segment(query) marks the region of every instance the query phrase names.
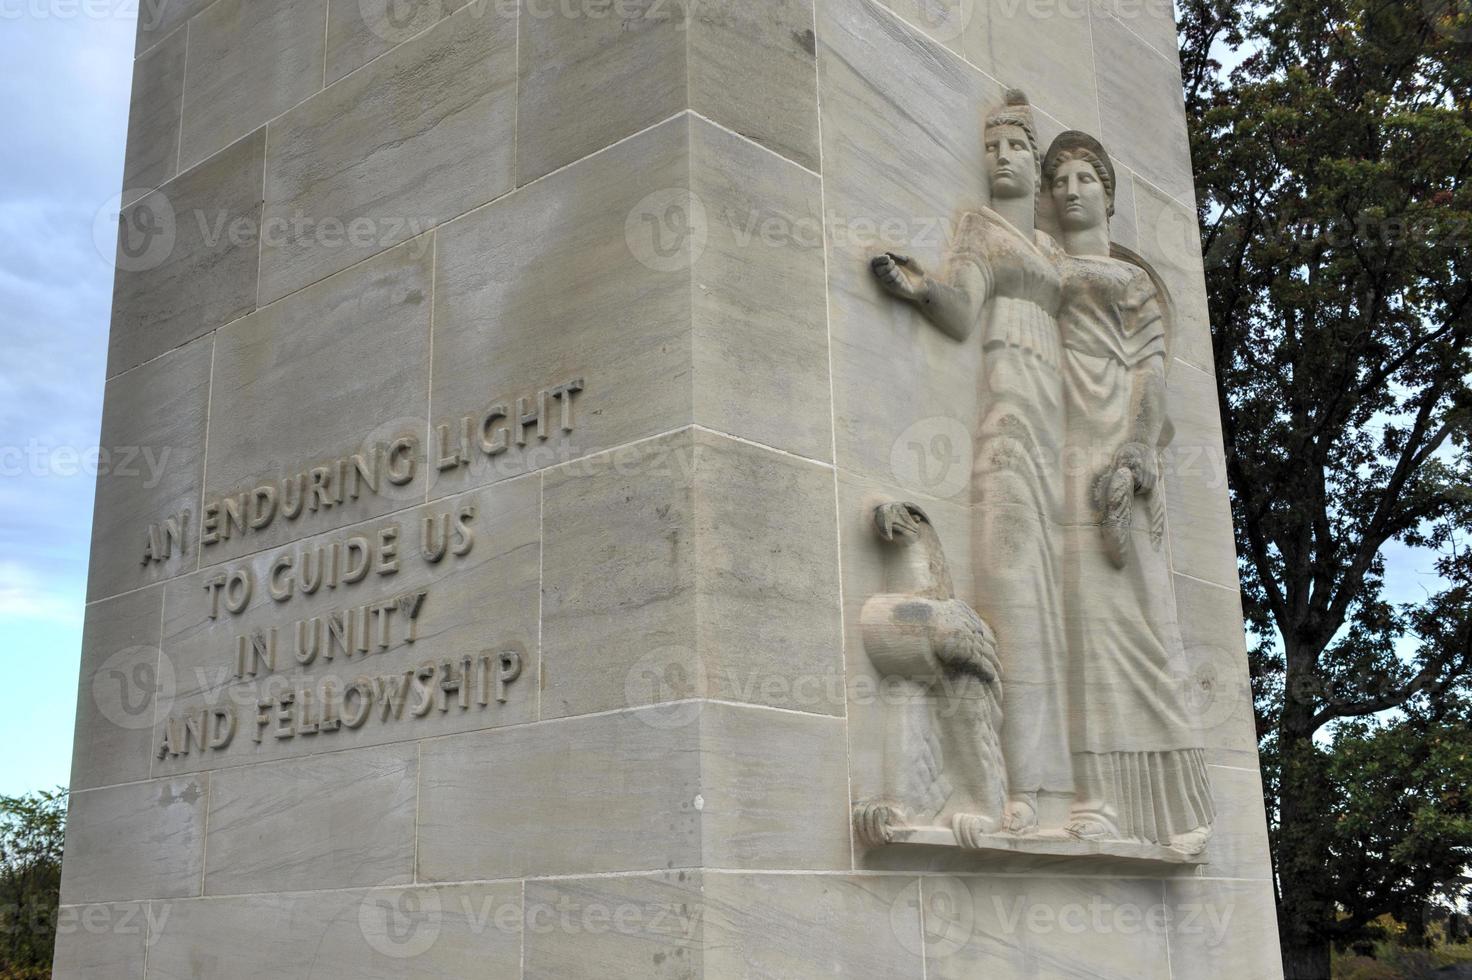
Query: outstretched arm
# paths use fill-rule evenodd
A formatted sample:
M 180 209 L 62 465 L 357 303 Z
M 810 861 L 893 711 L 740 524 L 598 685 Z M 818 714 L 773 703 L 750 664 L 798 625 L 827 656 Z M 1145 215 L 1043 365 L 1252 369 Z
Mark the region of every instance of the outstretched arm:
M 948 336 L 958 341 L 964 341 L 973 331 L 986 298 L 987 284 L 981 269 L 972 262 L 960 262 L 944 281 L 928 275 L 914 258 L 894 253 L 885 253 L 871 260 L 871 269 L 883 287 L 892 295 L 912 303 L 935 326 Z

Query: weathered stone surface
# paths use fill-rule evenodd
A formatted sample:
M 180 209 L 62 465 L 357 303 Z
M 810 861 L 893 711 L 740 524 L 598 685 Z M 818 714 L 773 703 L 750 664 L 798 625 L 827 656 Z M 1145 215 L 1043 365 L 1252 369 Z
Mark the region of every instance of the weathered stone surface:
M 826 206 L 829 214 L 829 297 L 837 464 L 841 469 L 927 495 L 961 499 L 967 480 L 937 480 L 939 469 L 924 458 L 937 439 L 951 434 L 954 446 L 965 445 L 976 410 L 977 346 L 958 344 L 928 326 L 919 315 L 885 295 L 868 269 L 869 259 L 888 248 L 915 257 L 929 268 L 938 269 L 960 209 L 985 201 L 986 188 L 977 119 L 981 106 L 993 104 L 1000 93 L 985 79 L 864 0 L 843 0 L 819 5 L 819 54 Z M 911 445 L 922 447 L 917 459 Z
M 1169 377 L 1168 405 L 1177 433 L 1166 454 L 1164 471 L 1173 569 L 1180 573 L 1233 589 L 1238 585 L 1235 547 L 1227 491 L 1227 480 L 1218 407 L 1212 376 L 1178 362 Z
M 709 868 L 831 871 L 851 868 L 844 731 L 841 719 L 763 708 L 711 703 L 700 713 L 702 825 L 702 866 Z
M 1133 182 L 1135 210 L 1139 222 L 1138 249 L 1155 267 L 1170 289 L 1177 311 L 1176 335 L 1172 355 L 1205 373 L 1215 371 L 1199 229 L 1195 213 L 1138 176 Z
M 731 134 L 694 119 L 690 132 L 690 187 L 693 201 L 701 202 L 709 229 L 700 251 L 693 256 L 694 420 L 704 426 L 824 462 L 832 459 L 821 189 L 817 178 Z
M 470 465 L 436 474 L 434 496 L 517 475 L 675 429 L 692 421 L 689 262 L 683 257 L 690 244 L 675 238 L 670 246 L 682 250 L 667 266 L 651 251 L 641 263 L 625 237 L 630 218 L 649 195 L 657 195 L 659 215 L 667 204 L 688 207 L 688 154 L 691 122 L 684 116 L 457 221 L 437 232 L 432 402 L 436 419 L 479 418 L 493 402 L 513 403 L 544 387 L 582 378 L 586 386 L 574 403 L 573 433 L 552 425 L 545 443 L 527 431 L 528 445 L 491 457 L 476 452 Z
M 567 719 L 424 744 L 420 812 L 419 873 L 421 880 L 437 881 L 701 867 L 842 868 L 849 866 L 842 727 L 839 720 L 756 708 L 700 703 Z
M 714 975 L 705 968 L 706 877 L 699 872 L 680 870 L 645 876 L 624 876 L 528 881 L 525 896 L 525 952 L 523 977 L 527 980 L 555 980 L 583 976 L 680 980 Z
M 539 6 L 540 13 L 528 13 L 528 0 L 522 0 L 519 117 L 537 122 L 520 130 L 517 145 L 517 182 L 523 185 L 666 119 L 687 107 L 686 3 L 669 0 L 629 0 L 617 18 L 604 6 L 604 16 L 564 16 L 555 7 Z
M 1156 50 L 1111 16 L 1092 17 L 1094 60 L 1097 67 L 1101 138 L 1123 162 L 1171 195 L 1188 203 L 1193 200 L 1191 161 L 1187 136 L 1179 64 Z
M 404 42 L 411 40 L 466 4 L 469 0 L 429 0 L 404 7 L 391 0 L 328 0 L 326 82 L 330 84 Z M 487 7 L 484 16 L 504 16 L 505 3 Z M 514 20 L 514 5 L 510 12 Z
M 123 208 L 107 369 L 109 378 L 182 345 L 255 309 L 258 262 L 262 171 L 265 135 L 262 129 Z
M 351 454 L 369 453 L 402 437 L 415 438 L 415 479 L 399 486 L 384 481 L 378 490 L 328 506 L 309 498 L 298 520 L 275 519 L 267 526 L 204 546 L 203 562 L 211 564 L 401 509 L 423 499 L 430 325 L 433 251 L 428 235 L 408 242 L 260 310 L 222 329 L 217 336 L 211 394 L 209 448 L 204 499 L 206 503 L 286 480 Z
M 186 34 L 178 32 L 137 59 L 134 64 L 123 180 L 123 204 L 129 204 L 174 176 L 178 170 L 178 150 L 186 50 Z
M 704 897 L 705 977 L 730 977 L 827 975 L 866 980 L 919 980 L 923 976 L 921 915 L 917 879 L 900 876 L 733 874 L 708 872 L 703 875 Z
M 408 880 L 413 873 L 415 812 L 418 786 L 418 747 L 407 745 L 328 753 L 310 759 L 218 771 L 212 775 L 204 892 L 210 896 L 366 886 L 392 880 Z
M 160 640 L 163 588 L 155 586 L 97 602 L 88 608 L 83 634 L 72 773 L 69 786 L 73 791 L 148 779 L 155 711 L 171 702 L 174 689 L 173 675 L 160 673 Z
M 88 600 L 94 600 L 155 583 L 194 569 L 198 554 L 199 490 L 203 475 L 212 339 L 205 337 L 107 382 L 100 444 L 109 453 L 109 469 L 99 473 L 92 523 L 92 559 L 88 582 Z M 164 542 L 156 561 L 142 562 L 150 539 L 149 526 L 158 527 L 187 511 L 189 520 L 180 522 L 182 540 L 171 544 L 161 531 L 156 540 Z
M 272 124 L 265 183 L 267 239 L 261 252 L 261 300 L 264 304 L 353 264 L 491 200 L 510 189 L 515 115 L 516 43 L 514 20 L 487 14 L 485 0 L 470 5 L 361 71 L 342 79 Z
M 422 749 L 418 878 L 429 882 L 698 867 L 701 861 L 701 837 L 699 728 L 652 708 L 467 735 L 425 743 Z
M 183 104 L 183 132 L 179 148 L 182 167 L 189 168 L 299 103 L 323 87 L 327 0 L 218 0 L 191 20 L 187 34 L 189 50 Z
M 207 7 L 214 0 L 145 0 L 139 4 L 136 34 L 136 53 L 140 56 L 168 37 L 185 24 L 189 17 Z
M 208 774 L 136 783 L 73 793 L 70 798 L 60 903 L 70 905 L 155 898 L 182 898 L 201 894 L 204 859 L 205 823 L 209 779 Z
M 915 878 L 875 876 L 858 877 L 670 871 L 652 875 L 529 881 L 526 896 L 526 977 L 553 980 L 577 976 L 668 978 L 828 975 L 879 980 L 919 980 L 922 975 L 922 936 Z
M 198 977 L 345 976 L 367 980 L 392 980 L 403 977 L 519 977 L 521 953 L 521 885 L 517 882 L 440 887 L 416 886 L 403 882 L 385 882 L 379 888 L 228 897 L 155 904 L 155 927 L 149 952 L 148 976 L 160 980 L 193 980 Z
M 1258 769 L 1243 769 L 1213 766 L 1211 770 L 1212 785 L 1218 808 L 1216 830 L 1209 849 L 1209 864 L 1202 873 L 1214 877 L 1238 879 L 1268 879 L 1272 870 L 1264 858 L 1269 852 L 1266 820 L 1263 810 L 1263 788 Z
M 594 4 L 569 15 L 535 0 L 523 0 L 520 22 L 522 52 L 519 115 L 537 124 L 522 127 L 518 135 L 518 183 L 530 182 L 689 108 L 808 168 L 817 169 L 817 147 L 812 0 L 781 0 L 755 5 L 735 0 L 626 0 L 617 6 Z
M 757 5 L 741 0 L 690 0 L 688 28 L 689 107 L 720 125 L 813 171 L 819 168 L 817 120 L 816 61 L 813 0 L 771 0 Z
M 1177 610 L 1186 656 L 1185 665 L 1190 683 L 1198 693 L 1196 716 L 1211 763 L 1249 769 L 1257 769 L 1258 755 L 1253 706 L 1243 628 L 1240 592 L 1179 574 L 1173 580 Z
M 1172 975 L 1178 978 L 1233 976 L 1253 980 L 1273 980 L 1283 974 L 1276 914 L 1276 901 L 1270 881 L 1237 881 L 1208 878 L 1184 878 L 1166 881 L 1166 905 L 1172 914 L 1169 938 Z
M 1060 0 L 1044 3 L 957 2 L 947 4 L 963 13 L 967 22 L 961 37 L 961 49 L 969 62 L 1006 86 L 1022 88 L 1034 104 L 1067 127 L 1098 132 L 1100 117 L 1088 0 Z M 1046 31 L 1051 58 L 1038 58 L 1036 39 L 1040 31 Z
M 831 492 L 832 476 L 825 468 L 695 429 L 552 470 L 547 476 L 543 587 L 545 680 L 543 718 L 707 696 L 834 715 L 843 711 L 832 510 L 821 502 Z
M 1167 951 L 1168 922 L 1162 881 L 1147 879 L 1013 877 L 960 878 L 941 876 L 921 880 L 920 903 L 926 910 L 947 910 L 950 926 L 926 926 L 927 975 L 941 980 L 961 980 L 978 976 L 1027 976 L 1041 974 L 1061 980 L 1169 980 L 1171 972 Z
M 56 950 L 51 975 L 55 980 L 143 980 L 148 924 L 149 902 L 131 902 L 116 904 L 70 906 L 58 910 Z

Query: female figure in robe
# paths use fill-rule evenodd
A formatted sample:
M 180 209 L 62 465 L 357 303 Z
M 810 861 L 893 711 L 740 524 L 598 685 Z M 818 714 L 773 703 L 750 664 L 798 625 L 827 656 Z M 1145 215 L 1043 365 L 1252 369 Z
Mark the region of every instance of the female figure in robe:
M 1064 462 L 1064 574 L 1070 661 L 1073 759 L 1077 793 L 1068 832 L 1082 839 L 1133 839 L 1197 853 L 1207 844 L 1214 813 L 1200 737 L 1187 713 L 1182 681 L 1184 653 L 1177 626 L 1167 550 L 1158 460 L 1171 435 L 1164 404 L 1171 310 L 1163 287 L 1140 261 L 1122 258 L 1123 250 L 1109 244 L 1108 222 L 1113 210 L 1114 170 L 1105 149 L 1088 134 L 1067 131 L 1056 139 L 1044 159 L 1044 180 L 1057 211 L 1065 255 L 1061 261 L 1063 300 L 1060 310 L 1066 427 Z
M 912 303 L 940 330 L 960 342 L 979 332 L 982 346 L 981 417 L 977 422 L 972 487 L 975 608 L 995 633 L 1003 694 L 1001 745 L 1007 771 L 1008 801 L 1000 829 L 1024 834 L 1038 830 L 1040 793 L 1071 799 L 1073 788 L 1065 705 L 1067 649 L 1063 630 L 1059 535 L 1062 500 L 1059 467 L 1063 430 L 1063 398 L 1057 313 L 1061 297 L 1056 243 L 1034 225 L 1042 159 L 1030 108 L 1021 92 L 1012 91 L 986 121 L 985 145 L 992 206 L 965 214 L 942 277 L 929 277 L 912 259 L 890 253 L 873 260 L 873 273 L 890 293 Z

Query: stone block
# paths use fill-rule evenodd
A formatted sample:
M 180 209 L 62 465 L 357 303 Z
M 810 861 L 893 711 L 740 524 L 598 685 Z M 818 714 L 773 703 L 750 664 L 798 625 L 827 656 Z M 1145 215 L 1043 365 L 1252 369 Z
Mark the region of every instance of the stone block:
M 88 607 L 83 633 L 72 774 L 69 786 L 73 791 L 148 779 L 154 719 L 158 705 L 170 702 L 175 688 L 171 671 L 166 677 L 160 670 L 160 640 L 163 588 L 156 586 L 100 601 Z
M 1164 480 L 1173 571 L 1234 589 L 1238 584 L 1235 542 L 1227 493 L 1226 469 L 1216 392 L 1212 376 L 1176 361 L 1168 380 L 1167 410 L 1175 426 L 1175 436 L 1164 457 Z
M 234 143 L 227 149 L 126 206 L 121 215 L 107 371 L 109 378 L 183 345 L 251 311 L 256 305 L 262 177 L 265 134 L 263 129 Z
M 180 165 L 186 168 L 205 159 L 311 96 L 323 87 L 327 0 L 217 0 L 192 20 L 187 31 L 189 48 L 183 107 L 183 132 L 179 147 Z
M 172 178 L 178 171 L 178 156 L 181 109 L 185 76 L 186 34 L 178 31 L 137 59 L 133 66 L 132 90 L 123 178 L 123 205 L 128 204 Z
M 833 512 L 821 502 L 832 490 L 832 474 L 823 467 L 699 430 L 689 430 L 551 471 L 547 477 L 543 585 L 545 682 L 544 718 L 706 696 L 827 714 L 843 712 Z
M 435 887 L 387 881 L 379 888 L 215 898 L 170 903 L 155 913 L 156 926 L 149 953 L 148 976 L 160 980 L 192 980 L 199 977 L 350 976 L 358 980 L 394 980 L 408 975 L 424 977 L 519 977 L 521 953 L 521 886 L 517 882 Z
M 204 891 L 208 896 L 369 886 L 392 880 L 408 880 L 413 873 L 415 812 L 418 787 L 418 748 L 414 745 L 395 745 L 329 753 L 302 760 L 221 770 L 212 774 Z
M 203 475 L 212 343 L 207 336 L 107 382 L 100 445 L 108 454 L 108 469 L 99 472 L 92 522 L 92 560 L 88 582 L 88 599 L 95 600 L 165 580 L 195 569 L 198 559 L 199 490 Z
M 516 38 L 512 19 L 486 14 L 487 0 L 479 0 L 359 72 L 343 78 L 272 123 L 266 168 L 264 240 L 261 252 L 261 302 L 268 303 L 492 200 L 510 189 L 515 120 Z
M 63 906 L 155 898 L 160 899 L 189 897 L 201 894 L 205 836 L 205 818 L 209 781 L 208 774 L 135 783 L 73 793 L 70 798 L 61 897 Z

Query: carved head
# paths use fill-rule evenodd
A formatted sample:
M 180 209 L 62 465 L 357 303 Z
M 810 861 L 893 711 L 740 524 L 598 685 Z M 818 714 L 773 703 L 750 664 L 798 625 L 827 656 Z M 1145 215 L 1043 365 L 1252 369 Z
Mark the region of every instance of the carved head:
M 1043 160 L 1043 183 L 1053 199 L 1060 223 L 1065 230 L 1078 231 L 1105 225 L 1114 213 L 1116 178 L 1112 162 L 1100 142 L 1089 134 L 1068 130 L 1055 139 Z
M 1006 92 L 1003 105 L 987 116 L 984 135 L 986 160 L 993 198 L 1031 197 L 1037 192 L 1041 170 L 1040 152 L 1030 105 L 1025 94 L 1019 90 L 1011 89 Z

